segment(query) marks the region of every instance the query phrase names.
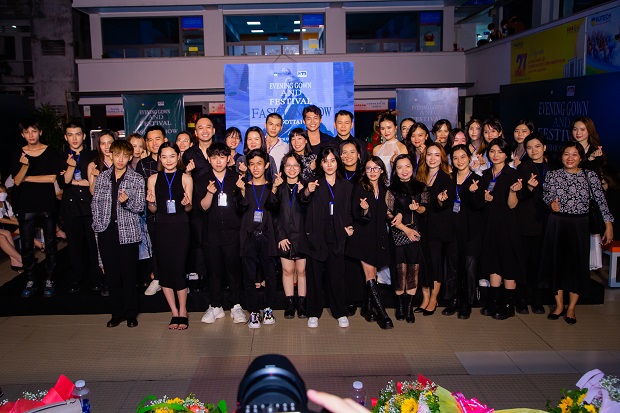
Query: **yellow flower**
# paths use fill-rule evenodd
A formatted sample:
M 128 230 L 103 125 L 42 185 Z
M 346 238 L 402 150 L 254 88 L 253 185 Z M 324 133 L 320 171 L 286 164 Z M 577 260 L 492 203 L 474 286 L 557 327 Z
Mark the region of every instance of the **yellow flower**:
M 169 404 L 182 404 L 183 402 L 183 400 L 177 397 L 173 399 L 170 399 L 166 402 Z
M 402 403 L 401 408 L 401 413 L 415 413 L 417 412 L 418 406 L 417 401 L 414 399 L 407 399 Z
M 582 394 L 578 399 L 577 402 L 578 405 L 582 405 L 584 400 L 587 393 Z
M 597 413 L 597 412 L 594 406 L 590 404 L 586 404 L 584 407 L 588 413 Z

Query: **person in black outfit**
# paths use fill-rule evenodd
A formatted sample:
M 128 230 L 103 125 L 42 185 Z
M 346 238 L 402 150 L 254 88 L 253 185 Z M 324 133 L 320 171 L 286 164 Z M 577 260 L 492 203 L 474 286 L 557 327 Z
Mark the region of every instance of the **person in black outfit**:
M 515 292 L 516 285 L 524 281 L 524 271 L 521 264 L 522 251 L 516 209 L 518 202 L 517 193 L 522 189 L 522 180 L 514 169 L 508 165 L 511 160 L 511 155 L 509 145 L 504 139 L 496 138 L 489 142 L 486 153 L 491 165 L 483 174 L 478 185 L 473 188 L 477 195 L 486 202 L 483 211 L 484 228 L 481 262 L 482 276 L 489 277 L 491 285 L 489 299 L 486 305 L 482 308 L 481 313 L 486 316 L 492 316 L 496 319 L 503 320 L 514 316 L 515 312 L 514 306 Z M 500 287 L 503 281 L 504 295 L 503 303 L 500 305 Z
M 227 283 L 233 306 L 231 310 L 231 316 L 234 323 L 244 323 L 248 321 L 242 307 L 243 289 L 243 279 L 239 245 L 241 220 L 243 212 L 241 191 L 236 184 L 240 176 L 229 166 L 231 157 L 230 148 L 224 144 L 215 142 L 206 150 L 212 170 L 196 180 L 194 187 L 195 195 L 200 201 L 200 207 L 205 215 L 203 222 L 203 250 L 210 270 L 209 289 L 210 305 L 201 320 L 207 324 L 211 324 L 224 315 L 223 302 L 224 289 Z
M 308 293 L 307 297 L 308 307 L 308 327 L 316 328 L 323 309 L 323 272 L 325 272 L 327 283 L 327 289 L 332 316 L 338 319 L 339 326 L 344 328 L 349 326 L 346 303 L 346 288 L 344 252 L 346 239 L 353 234 L 351 207 L 352 184 L 340 176 L 341 162 L 333 147 L 325 147 L 319 154 L 317 162 L 320 166 L 318 170 L 319 179 L 308 183 L 306 188 L 301 195 L 301 201 L 308 204 L 308 208 L 305 227 L 309 245 L 307 250 L 302 252 L 310 257 L 310 269 L 307 275 Z
M 580 143 L 584 149 L 585 155 L 580 164 L 580 168 L 589 169 L 601 175 L 606 163 L 604 154 L 602 150 L 601 142 L 592 119 L 584 116 L 576 118 L 571 124 L 569 129 L 572 133 L 572 140 Z
M 334 125 L 337 135 L 334 137 L 322 143 L 322 147 L 331 146 L 340 151 L 344 142 L 355 142 L 358 148 L 361 163 L 364 164 L 368 158 L 368 153 L 367 149 L 368 143 L 361 139 L 354 137 L 351 133 L 354 123 L 353 115 L 350 111 L 344 110 L 340 110 L 335 115 Z
M 39 141 L 43 133 L 39 123 L 33 119 L 25 119 L 20 124 L 21 133 L 26 142 L 24 147 L 11 158 L 11 170 L 16 187 L 14 193 L 16 200 L 14 204 L 15 212 L 18 217 L 21 241 L 21 251 L 23 267 L 28 280 L 25 288 L 22 293 L 22 297 L 27 298 L 32 296 L 38 288 L 34 275 L 35 260 L 34 255 L 34 249 L 35 227 L 38 222 L 42 223 L 45 241 L 46 259 L 46 279 L 43 293 L 45 297 L 51 297 L 55 295 L 53 276 L 56 265 L 57 254 L 55 209 L 56 197 L 54 185 L 60 172 L 66 168 L 59 154 L 52 148 Z
M 300 179 L 305 182 L 309 182 L 316 179 L 316 163 L 317 155 L 312 151 L 306 131 L 301 128 L 293 128 L 289 134 L 289 148 L 290 152 L 294 152 L 300 156 L 302 161 L 302 169 L 300 173 Z
M 533 314 L 544 314 L 542 290 L 538 287 L 544 229 L 549 209 L 542 199 L 543 191 L 542 184 L 547 173 L 550 169 L 548 164 L 545 160 L 545 140 L 542 134 L 532 133 L 525 138 L 523 145 L 528 155 L 517 167 L 518 174 L 524 184 L 522 189 L 519 193 L 519 207 L 517 213 L 521 233 L 523 254 L 521 257 L 526 274 L 526 282 L 517 285 L 517 296 L 516 312 L 522 314 L 529 314 L 527 304 L 531 303 Z
M 375 319 L 383 330 L 393 328 L 393 322 L 389 317 L 382 303 L 377 284 L 377 270 L 390 265 L 390 251 L 386 219 L 387 215 L 386 195 L 387 189 L 387 178 L 383 162 L 379 157 L 371 156 L 365 164 L 361 179 L 354 187 L 351 204 L 354 221 L 354 232 L 347 241 L 345 255 L 361 263 L 366 283 L 365 298 L 362 305 L 361 314 L 369 323 Z
M 302 164 L 302 158 L 294 152 L 290 152 L 283 157 L 280 170 L 285 176 L 280 184 L 278 179 L 274 182 L 279 184 L 275 193 L 279 206 L 279 210 L 275 217 L 275 229 L 282 270 L 282 282 L 286 298 L 284 318 L 294 318 L 296 310 L 298 318 L 306 318 L 306 256 L 299 251 L 307 248 L 304 225 L 305 212 L 306 207 L 299 202 L 299 194 L 304 190 L 304 184 L 299 180 Z M 295 301 L 295 278 L 297 282 L 298 297 Z
M 137 294 L 135 280 L 138 255 L 138 246 L 141 239 L 139 216 L 145 209 L 145 187 L 143 177 L 128 166 L 134 149 L 128 141 L 114 141 L 110 148 L 113 160 L 113 166 L 99 175 L 96 181 L 91 207 L 93 215 L 93 229 L 98 235 L 99 250 L 107 279 L 112 310 L 112 316 L 106 326 L 110 328 L 117 326 L 126 319 L 129 328 L 138 326 L 137 316 L 138 310 Z
M 189 240 L 190 236 L 188 212 L 192 207 L 193 183 L 190 177 L 183 173 L 184 167 L 181 158 L 179 146 L 165 141 L 159 148 L 158 157 L 161 171 L 149 177 L 147 184 L 147 199 L 149 211 L 155 214 L 155 235 L 153 241 L 160 283 L 163 291 L 172 313 L 169 329 L 186 330 L 189 325 L 186 306 L 187 298 L 187 287 L 185 277 L 185 268 L 189 247 Z M 178 297 L 178 308 L 175 302 Z
M 321 127 L 326 128 L 322 123 L 322 112 L 320 108 L 315 105 L 309 105 L 304 108 L 302 114 L 303 120 L 306 127 L 309 142 L 312 148 L 312 152 L 318 156 L 319 153 L 326 143 L 330 141 L 334 138 L 321 130 Z
M 63 191 L 61 206 L 61 212 L 67 237 L 69 254 L 72 268 L 68 276 L 69 286 L 69 293 L 79 292 L 81 279 L 84 271 L 88 268 L 89 280 L 94 291 L 99 291 L 102 287 L 102 275 L 98 263 L 96 240 L 92 227 L 92 217 L 91 206 L 92 196 L 89 190 L 89 183 L 87 173 L 89 163 L 95 159 L 95 153 L 84 146 L 85 135 L 82 126 L 75 122 L 70 122 L 65 125 L 65 139 L 69 147 L 68 152 L 67 169 L 63 177 L 59 182 L 60 186 Z

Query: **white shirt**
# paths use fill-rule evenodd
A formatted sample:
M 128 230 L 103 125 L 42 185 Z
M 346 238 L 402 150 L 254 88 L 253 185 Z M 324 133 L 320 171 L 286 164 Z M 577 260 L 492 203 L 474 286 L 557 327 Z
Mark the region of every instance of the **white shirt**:
M 287 144 L 283 142 L 279 137 L 276 144 L 271 147 L 268 151 L 269 155 L 273 158 L 276 164 L 272 166 L 272 170 L 276 170 L 276 173 L 280 172 L 279 168 L 282 160 L 284 156 L 289 152 L 289 148 Z

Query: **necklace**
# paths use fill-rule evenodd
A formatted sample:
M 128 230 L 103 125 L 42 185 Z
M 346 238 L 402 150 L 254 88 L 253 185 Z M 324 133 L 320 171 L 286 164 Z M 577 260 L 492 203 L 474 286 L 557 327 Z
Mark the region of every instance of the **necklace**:
M 298 183 L 295 183 L 291 184 L 287 183 L 288 190 L 292 193 L 297 184 Z

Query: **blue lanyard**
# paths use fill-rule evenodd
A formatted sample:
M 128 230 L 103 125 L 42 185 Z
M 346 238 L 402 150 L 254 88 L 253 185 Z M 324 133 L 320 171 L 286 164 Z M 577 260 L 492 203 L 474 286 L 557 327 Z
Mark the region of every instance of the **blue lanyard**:
M 265 188 L 266 184 L 262 187 L 260 198 L 258 198 L 256 192 L 254 183 L 252 180 L 252 186 L 258 210 L 260 211 L 261 209 L 262 198 L 263 198 Z
M 432 186 L 432 184 L 433 184 L 436 177 L 437 176 L 440 169 L 439 168 L 431 178 L 429 182 L 431 182 L 431 184 L 426 186 Z
M 491 168 L 491 171 L 492 177 L 492 179 L 493 177 L 492 182 L 495 182 L 497 179 L 501 174 L 503 171 L 503 167 L 501 171 L 500 169 L 500 172 L 495 175 L 494 176 Z
M 215 179 L 217 183 L 219 188 L 220 188 L 220 192 L 224 192 L 224 182 L 226 174 L 226 172 L 225 170 L 224 176 L 221 182 L 219 181 L 217 177 L 215 177 Z
M 334 193 L 331 186 L 327 180 L 326 178 L 325 181 L 330 192 L 332 200 L 332 204 L 334 200 L 335 200 Z
M 164 172 L 164 176 L 167 182 L 168 186 L 169 196 L 169 200 L 173 200 L 171 187 L 176 175 L 177 171 L 175 171 L 171 179 L 169 181 L 166 172 Z
M 293 200 L 294 202 L 295 195 L 297 191 L 298 186 L 297 183 L 296 183 L 291 193 L 291 196 L 289 204 L 292 210 Z
M 353 172 L 350 177 L 349 175 L 345 170 L 345 176 L 348 181 L 350 181 L 354 176 L 355 178 L 356 172 Z
M 457 184 L 456 185 L 456 198 L 457 202 L 460 202 L 460 196 L 459 194 L 461 185 Z M 467 176 L 463 182 L 463 183 L 468 179 L 471 174 L 471 172 L 469 172 Z
M 75 171 L 80 170 L 80 166 L 79 165 L 81 153 L 78 154 L 72 150 L 70 150 L 70 154 L 75 155 L 73 156 L 76 161 Z M 77 158 L 74 156 L 77 155 Z

